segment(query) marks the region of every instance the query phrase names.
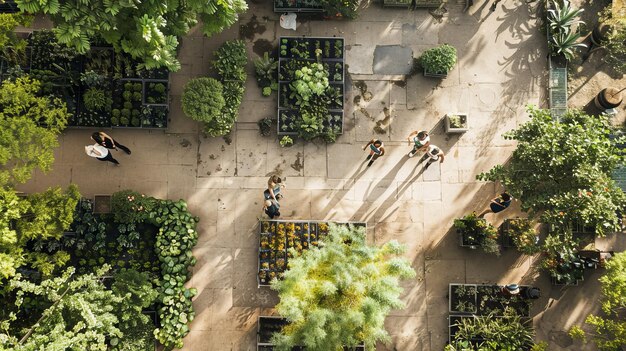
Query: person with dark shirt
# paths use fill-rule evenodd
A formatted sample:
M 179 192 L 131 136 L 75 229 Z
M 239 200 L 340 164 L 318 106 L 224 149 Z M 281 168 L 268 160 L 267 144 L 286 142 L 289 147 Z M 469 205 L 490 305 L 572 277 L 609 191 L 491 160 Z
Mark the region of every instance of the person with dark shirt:
M 373 139 L 364 146 L 361 148 L 364 150 L 369 147 L 369 154 L 366 158 L 365 161 L 369 161 L 366 167 L 370 167 L 377 158 L 382 157 L 385 153 L 384 145 L 382 141 L 378 139 Z
M 131 154 L 131 150 L 125 146 L 121 144 L 105 133 L 103 132 L 94 132 L 91 137 L 96 143 L 108 149 L 113 149 L 117 150 L 118 148 L 123 150 L 125 152 L 130 155 Z
M 478 216 L 481 217 L 490 212 L 498 213 L 504 210 L 509 207 L 512 201 L 512 196 L 505 192 L 503 192 L 497 197 L 491 200 L 490 207 L 491 208 L 487 209 Z
M 279 207 L 279 206 L 278 202 L 270 200 L 265 200 L 263 208 L 264 212 L 268 215 L 270 219 L 274 219 L 276 216 L 276 218 L 280 216 Z

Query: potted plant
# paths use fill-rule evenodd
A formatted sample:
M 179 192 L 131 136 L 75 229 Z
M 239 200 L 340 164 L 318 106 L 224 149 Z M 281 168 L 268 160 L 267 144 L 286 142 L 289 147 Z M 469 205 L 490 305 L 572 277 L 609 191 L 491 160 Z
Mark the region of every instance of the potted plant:
M 508 247 L 512 244 L 514 246 L 521 252 L 528 255 L 533 255 L 539 252 L 540 248 L 538 244 L 539 238 L 529 219 L 525 218 L 515 218 L 511 219 L 506 219 L 502 226 L 502 231 L 501 233 L 503 246 Z
M 597 108 L 604 110 L 612 109 L 617 107 L 621 104 L 623 100 L 622 95 L 622 91 L 626 90 L 626 88 L 619 90 L 613 87 L 609 87 L 602 90 L 598 93 L 594 99 L 594 102 Z
M 465 133 L 468 129 L 467 118 L 467 114 L 462 114 L 458 113 L 452 114 L 450 113 L 445 115 L 445 132 L 451 134 Z
M 571 237 L 571 233 L 562 235 L 550 234 L 545 240 L 543 249 L 546 256 L 541 263 L 542 268 L 548 271 L 554 285 L 577 285 L 579 280 L 583 280 L 584 266 L 584 262 L 578 257 L 577 252 L 578 242 Z
M 498 233 L 496 229 L 484 219 L 477 216 L 475 212 L 458 219 L 454 219 L 454 227 L 456 228 L 460 238 L 460 246 L 475 249 L 480 246 L 486 253 L 500 254 L 500 249 L 498 243 Z
M 431 77 L 444 78 L 456 63 L 457 59 L 457 52 L 455 48 L 447 44 L 442 44 L 444 45 L 427 50 L 420 56 L 419 60 L 420 64 L 424 70 L 424 76 Z

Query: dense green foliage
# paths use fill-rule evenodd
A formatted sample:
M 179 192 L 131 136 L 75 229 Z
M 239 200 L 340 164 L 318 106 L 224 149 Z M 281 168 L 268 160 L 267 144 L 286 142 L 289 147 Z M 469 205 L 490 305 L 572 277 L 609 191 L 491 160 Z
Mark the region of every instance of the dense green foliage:
M 606 263 L 606 271 L 600 279 L 602 287 L 602 310 L 605 314 L 601 316 L 593 315 L 587 316 L 586 323 L 594 327 L 594 331 L 590 335 L 597 348 L 602 351 L 611 351 L 621 349 L 626 343 L 626 321 L 623 316 L 626 309 L 626 252 L 622 252 L 617 254 Z M 580 338 L 586 341 L 586 333 L 579 327 L 575 327 L 570 330 L 570 334 L 574 337 Z
M 20 9 L 29 13 L 47 13 L 55 24 L 55 32 L 60 42 L 70 46 L 80 53 L 86 53 L 90 48 L 90 39 L 100 36 L 118 51 L 123 51 L 144 62 L 146 68 L 165 67 L 173 71 L 180 69 L 180 64 L 176 58 L 176 51 L 179 43 L 177 38 L 189 32 L 190 28 L 197 24 L 199 18 L 203 23 L 203 32 L 207 35 L 218 33 L 236 22 L 238 15 L 248 9 L 245 0 L 210 0 L 206 1 L 194 0 L 183 2 L 171 0 L 160 2 L 107 1 L 51 0 L 16 0 Z
M 611 132 L 607 116 L 589 116 L 579 111 L 570 111 L 563 116 L 560 121 L 553 120 L 548 111 L 529 107 L 530 121 L 503 135 L 507 139 L 517 141 L 517 147 L 507 165 L 496 166 L 488 172 L 476 176 L 479 180 L 500 181 L 513 196 L 521 200 L 522 210 L 527 211 L 532 216 L 541 215 L 541 220 L 545 223 L 550 223 L 560 228 L 568 228 L 572 222 L 577 221 L 584 225 L 595 227 L 597 234 L 601 235 L 620 228 L 621 221 L 616 212 L 622 212 L 626 203 L 626 196 L 611 178 L 612 171 L 623 162 L 623 153 L 616 146 L 616 141 L 609 137 Z
M 141 313 L 142 308 L 152 303 L 156 294 L 146 276 L 134 271 L 125 271 L 116 275 L 113 289 L 107 289 L 103 283 L 103 278 L 111 267 L 105 265 L 95 273 L 76 276 L 71 266 L 58 277 L 37 283 L 30 282 L 17 275 L 12 281 L 7 291 L 16 296 L 15 307 L 29 305 L 28 311 L 30 319 L 36 318 L 33 323 L 17 334 L 9 334 L 10 324 L 24 318 L 22 310 L 10 313 L 7 320 L 3 321 L 0 336 L 3 346 L 15 351 L 40 350 L 134 350 L 149 350 L 154 347 L 150 338 L 144 338 L 143 342 L 130 340 L 140 339 L 131 333 L 139 333 L 142 325 L 151 324 L 147 317 Z M 122 340 L 132 342 L 122 344 Z
M 500 256 L 500 250 L 498 242 L 498 231 L 489 223 L 485 219 L 478 217 L 476 213 L 473 212 L 463 217 L 454 220 L 454 226 L 463 237 L 464 244 L 470 246 L 474 245 L 479 246 L 487 253 L 492 253 Z
M 245 67 L 247 63 L 247 57 L 245 43 L 241 40 L 232 40 L 224 43 L 215 53 L 216 59 L 213 64 L 218 74 L 223 86 L 223 97 L 225 103 L 221 113 L 215 118 L 205 124 L 205 134 L 212 136 L 221 136 L 229 133 L 238 117 L 239 109 L 244 92 L 245 82 L 246 78 Z
M 223 95 L 223 88 L 221 83 L 215 79 L 206 77 L 196 78 L 191 80 L 185 85 L 182 97 L 182 104 L 183 112 L 189 117 L 197 121 L 204 122 L 209 122 L 216 118 L 220 118 L 225 103 Z
M 61 251 L 51 254 L 30 252 L 24 249 L 28 242 L 35 240 L 59 239 L 72 222 L 75 208 L 80 196 L 75 185 L 70 185 L 66 191 L 62 192 L 60 188 L 52 188 L 43 193 L 33 194 L 23 199 L 17 197 L 13 190 L 0 190 L 0 231 L 1 235 L 0 240 L 0 286 L 4 284 L 3 280 L 15 275 L 15 270 L 24 264 L 28 264 L 39 271 L 45 276 L 51 275 L 55 268 L 64 266 L 69 259 L 68 253 Z
M 295 345 L 306 346 L 307 350 L 343 350 L 343 346 L 353 346 L 363 343 L 367 349 L 374 349 L 377 340 L 387 342 L 391 339 L 384 327 L 384 320 L 390 310 L 402 308 L 404 304 L 399 298 L 402 289 L 399 285 L 399 280 L 414 277 L 415 272 L 408 261 L 400 256 L 405 248 L 396 241 L 389 242 L 380 247 L 367 246 L 365 228 L 345 227 L 332 225 L 328 237 L 320 244 L 320 248 L 310 248 L 297 257 L 289 260 L 289 268 L 284 274 L 282 280 L 273 279 L 271 288 L 278 291 L 280 300 L 275 309 L 291 323 L 280 332 L 271 337 L 279 350 L 290 350 Z M 298 256 L 296 251 L 292 248 L 291 255 Z
M 357 10 L 360 4 L 360 0 L 319 0 L 320 5 L 321 5 L 329 16 L 335 16 L 340 15 L 343 17 L 350 19 L 355 19 L 357 16 Z
M 0 187 L 24 182 L 29 179 L 33 170 L 38 168 L 44 172 L 49 171 L 54 160 L 53 149 L 58 146 L 57 136 L 65 127 L 69 116 L 64 103 L 60 99 L 40 96 L 40 83 L 25 77 L 12 81 L 4 80 L 0 89 Z
M 621 11 L 613 11 L 613 3 L 612 3 L 600 13 L 600 22 L 609 26 L 608 34 L 601 43 L 606 50 L 606 55 L 604 58 L 608 64 L 612 66 L 616 71 L 623 74 L 626 73 L 626 45 L 624 44 L 626 41 L 626 11 L 623 10 L 623 4 Z
M 419 62 L 426 72 L 440 74 L 447 74 L 453 67 L 457 60 L 457 53 L 455 48 L 447 44 L 440 45 L 441 46 L 426 50 L 420 57 Z
M 18 38 L 14 31 L 17 26 L 29 26 L 32 20 L 32 17 L 20 14 L 2 13 L 0 15 L 0 53 L 3 59 L 12 64 L 18 64 L 25 55 L 24 51 L 27 44 L 25 40 Z
M 446 347 L 445 351 L 479 350 L 483 351 L 526 350 L 533 344 L 534 332 L 532 328 L 532 323 L 524 323 L 518 315 L 507 308 L 504 317 L 484 316 L 478 316 L 475 318 L 464 318 L 458 324 L 458 330 L 455 334 L 454 339 L 450 345 Z M 468 348 L 470 340 L 474 342 L 475 348 Z

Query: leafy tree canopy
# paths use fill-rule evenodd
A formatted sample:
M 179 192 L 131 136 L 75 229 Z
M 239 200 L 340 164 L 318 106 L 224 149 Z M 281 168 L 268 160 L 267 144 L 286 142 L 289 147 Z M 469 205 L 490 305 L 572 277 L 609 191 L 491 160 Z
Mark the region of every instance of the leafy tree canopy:
M 37 168 L 45 172 L 50 170 L 54 160 L 53 149 L 58 146 L 57 136 L 65 127 L 69 116 L 65 103 L 56 98 L 39 96 L 41 84 L 37 81 L 24 77 L 11 81 L 5 80 L 0 87 L 0 187 L 24 182 L 29 179 L 33 170 Z
M 600 351 L 612 351 L 621 349 L 626 343 L 626 321 L 623 316 L 626 309 L 626 252 L 622 252 L 617 254 L 606 263 L 606 272 L 600 279 L 603 297 L 602 304 L 603 316 L 591 315 L 587 317 L 586 323 L 594 327 L 594 331 L 591 333 L 592 339 Z M 582 339 L 586 342 L 586 334 L 580 327 L 576 326 L 570 330 L 570 335 L 576 338 Z
M 521 200 L 523 210 L 533 215 L 540 214 L 544 222 L 555 224 L 562 228 L 568 227 L 572 221 L 579 221 L 583 224 L 594 226 L 599 236 L 621 227 L 617 213 L 623 210 L 626 203 L 626 196 L 610 177 L 614 169 L 624 161 L 623 153 L 616 145 L 616 140 L 611 139 L 609 122 L 607 116 L 589 116 L 580 111 L 570 111 L 558 121 L 553 119 L 548 110 L 541 110 L 530 106 L 528 110 L 532 120 L 505 134 L 504 138 L 519 142 L 508 164 L 495 166 L 491 171 L 477 175 L 478 180 L 500 181 L 513 196 Z
M 124 346 L 125 341 L 138 346 L 132 327 L 143 324 L 151 324 L 147 317 L 141 314 L 141 309 L 153 301 L 156 294 L 152 289 L 152 285 L 144 274 L 132 270 L 116 274 L 114 288 L 110 290 L 103 285 L 102 278 L 111 268 L 106 264 L 94 274 L 75 276 L 73 267 L 69 268 L 58 277 L 35 283 L 25 280 L 18 274 L 11 282 L 9 292 L 16 297 L 16 312 L 11 313 L 8 319 L 0 323 L 0 341 L 10 349 L 18 351 L 41 350 L 66 350 L 70 351 L 97 350 L 130 350 Z M 41 306 L 47 306 L 33 325 L 15 335 L 9 333 L 11 322 L 16 321 L 21 313 L 19 307 L 23 304 L 26 297 L 34 297 Z
M 290 260 L 288 269 L 281 280 L 274 279 L 271 284 L 273 289 L 279 292 L 280 301 L 275 309 L 290 322 L 280 333 L 274 334 L 273 341 L 279 350 L 290 350 L 295 345 L 306 346 L 307 350 L 342 351 L 344 346 L 355 346 L 363 342 L 367 349 L 373 349 L 377 341 L 389 342 L 390 338 L 384 327 L 384 320 L 391 309 L 404 308 L 404 303 L 398 298 L 402 290 L 399 285 L 399 280 L 414 277 L 415 272 L 407 260 L 398 256 L 406 249 L 396 241 L 389 242 L 380 247 L 373 247 L 366 244 L 365 228 L 331 226 L 329 236 L 324 240 L 321 248 L 313 248 L 306 251 L 300 256 Z M 294 251 L 290 251 L 293 256 L 298 254 Z
M 52 188 L 42 193 L 30 195 L 24 199 L 18 198 L 13 190 L 0 189 L 0 268 L 0 286 L 3 280 L 15 275 L 17 267 L 27 263 L 47 276 L 57 267 L 62 266 L 69 260 L 69 255 L 62 250 L 52 255 L 41 253 L 27 252 L 24 248 L 29 241 L 40 239 L 60 238 L 64 231 L 68 229 L 73 220 L 74 211 L 80 195 L 75 185 L 70 185 L 66 191 L 62 192 L 60 188 Z
M 50 15 L 55 24 L 55 32 L 60 42 L 73 47 L 80 53 L 84 53 L 90 49 L 90 39 L 99 35 L 119 51 L 123 51 L 143 61 L 147 68 L 165 67 L 174 71 L 180 69 L 180 63 L 176 60 L 177 38 L 189 32 L 190 28 L 198 23 L 198 19 L 202 20 L 204 33 L 209 36 L 220 32 L 236 22 L 239 14 L 248 9 L 245 0 L 192 0 L 183 2 L 176 0 L 154 1 L 120 0 L 116 1 L 100 0 L 91 1 L 71 0 L 16 0 L 18 7 L 28 13 L 44 13 Z

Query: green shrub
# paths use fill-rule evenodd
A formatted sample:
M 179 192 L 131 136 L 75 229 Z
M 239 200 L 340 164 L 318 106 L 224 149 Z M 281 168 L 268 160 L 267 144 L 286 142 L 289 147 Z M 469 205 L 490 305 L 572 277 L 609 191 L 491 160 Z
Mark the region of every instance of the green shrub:
M 221 112 L 221 114 L 205 125 L 205 133 L 208 135 L 213 137 L 226 135 L 230 132 L 238 116 L 238 111 L 244 91 L 244 86 L 239 82 L 225 82 L 223 86 L 224 88 L 224 97 L 225 105 Z
M 272 91 L 271 87 L 267 86 L 265 87 L 263 87 L 262 91 L 262 95 L 268 97 L 266 96 L 270 96 Z
M 147 217 L 147 213 L 154 208 L 154 199 L 134 191 L 129 190 L 125 190 L 113 194 L 111 200 L 111 212 L 113 213 L 115 221 L 121 223 L 136 223 L 144 221 Z
M 132 109 L 133 106 L 131 102 L 129 101 L 125 101 L 123 105 L 124 109 L 130 109 L 128 110 Z
M 281 147 L 288 147 L 292 146 L 294 142 L 292 138 L 288 136 L 283 136 L 280 141 L 279 144 L 280 142 Z
M 142 90 L 142 84 L 138 82 L 134 83 L 133 84 L 133 90 L 136 92 L 141 92 Z
M 85 92 L 83 96 L 83 101 L 86 108 L 91 111 L 104 109 L 110 105 L 110 98 L 107 97 L 102 89 L 92 87 Z
M 122 95 L 124 100 L 127 101 L 131 101 L 132 97 L 132 91 L 128 90 L 127 90 L 122 93 Z
M 115 126 L 119 125 L 119 117 L 111 117 L 111 124 Z
M 135 117 L 134 116 L 131 120 L 131 125 L 134 127 L 139 127 L 141 124 L 141 122 L 139 118 Z
M 132 95 L 134 101 L 138 101 L 138 102 L 142 101 L 142 93 L 140 92 L 134 92 Z
M 221 116 L 225 103 L 222 84 L 218 81 L 212 78 L 197 78 L 189 81 L 184 88 L 182 99 L 182 104 L 183 112 L 189 117 L 197 121 L 205 122 L 209 122 Z
M 153 89 L 155 92 L 163 94 L 166 90 L 166 86 L 165 85 L 161 83 L 156 83 L 158 84 L 154 84 Z
M 130 109 L 125 108 L 121 110 L 121 113 L 122 117 L 130 117 L 131 114 Z
M 118 109 L 113 109 L 112 112 L 112 116 L 115 117 L 119 118 L 121 114 L 121 111 Z
M 120 120 L 120 124 L 125 126 L 129 125 L 129 118 L 127 117 L 121 117 Z
M 104 85 L 106 78 L 106 77 L 97 73 L 92 70 L 82 73 L 80 79 L 82 83 L 89 87 L 96 87 Z
M 245 67 L 247 63 L 247 57 L 245 45 L 245 42 L 241 40 L 232 40 L 224 43 L 215 53 L 216 59 L 213 64 L 222 81 L 227 80 L 234 80 L 245 81 L 246 79 Z
M 455 48 L 447 44 L 440 45 L 441 46 L 427 50 L 420 56 L 420 64 L 428 73 L 446 74 L 450 71 L 456 62 L 457 58 L 457 53 Z

